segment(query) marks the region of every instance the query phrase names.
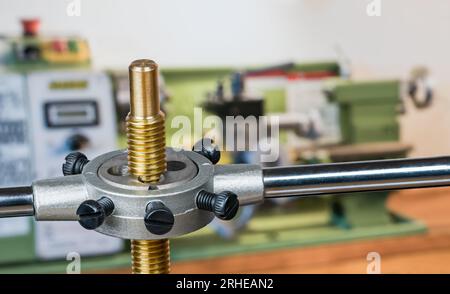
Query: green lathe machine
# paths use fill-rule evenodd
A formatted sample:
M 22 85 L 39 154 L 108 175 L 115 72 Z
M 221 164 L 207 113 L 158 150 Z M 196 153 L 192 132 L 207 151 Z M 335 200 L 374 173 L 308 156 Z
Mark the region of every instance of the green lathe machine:
M 260 208 L 249 222 L 245 228 L 228 240 L 222 240 L 208 228 L 193 234 L 176 240 L 178 251 L 174 252 L 174 257 L 182 259 L 216 256 L 242 252 L 252 252 L 256 250 L 271 250 L 279 248 L 303 246 L 385 236 L 419 233 L 427 231 L 425 225 L 419 221 L 409 219 L 390 211 L 386 206 L 390 192 L 366 192 L 363 196 L 349 195 L 345 197 L 328 196 L 321 199 L 301 199 L 286 203 L 273 203 Z M 398 120 L 402 103 L 401 96 L 401 81 L 365 81 L 361 82 L 336 79 L 336 63 L 323 63 L 294 65 L 288 73 L 288 81 L 297 75 L 306 80 L 319 77 L 324 80 L 321 91 L 326 93 L 327 101 L 338 109 L 340 114 L 338 121 L 340 132 L 340 140 L 322 144 L 314 144 L 304 149 L 301 144 L 294 152 L 296 157 L 301 158 L 303 153 L 325 151 L 328 161 L 337 162 L 363 160 L 405 158 L 412 147 L 399 142 L 400 127 Z M 290 87 L 278 82 L 275 86 L 263 87 L 262 95 L 265 100 L 264 106 L 266 114 L 283 111 L 291 108 L 286 101 Z M 185 95 L 191 91 L 199 91 L 193 84 L 186 82 L 187 88 L 177 90 Z M 275 79 L 280 79 L 279 73 L 275 73 Z M 330 80 L 333 87 L 326 86 Z M 261 74 L 259 77 L 269 78 Z M 284 141 L 284 133 L 280 139 Z
M 364 82 L 345 81 L 337 84 L 329 94 L 330 100 L 338 104 L 340 112 L 340 122 L 343 145 L 329 150 L 331 161 L 336 162 L 363 160 L 390 159 L 407 157 L 410 146 L 399 143 L 400 129 L 398 120 L 400 101 L 400 81 L 386 81 Z M 409 221 L 387 210 L 386 203 L 391 192 L 366 192 L 363 197 L 356 195 L 336 198 L 332 203 L 333 211 L 333 222 L 339 226 L 350 230 L 370 228 L 374 235 L 396 234 L 418 232 L 422 231 L 426 228 L 418 222 Z

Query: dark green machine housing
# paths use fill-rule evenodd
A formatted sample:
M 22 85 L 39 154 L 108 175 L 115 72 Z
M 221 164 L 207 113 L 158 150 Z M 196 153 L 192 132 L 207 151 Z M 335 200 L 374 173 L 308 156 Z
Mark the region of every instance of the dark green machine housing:
M 365 81 L 361 82 L 353 81 L 345 81 L 338 83 L 330 94 L 330 100 L 338 104 L 340 111 L 340 122 L 342 137 L 342 144 L 347 145 L 381 142 L 399 142 L 398 108 L 400 101 L 400 82 L 395 80 L 387 81 Z M 367 192 L 336 197 L 333 202 L 333 218 L 335 223 L 341 226 L 349 228 L 392 224 L 395 220 L 393 216 L 385 206 L 390 192 Z M 394 151 L 387 151 L 358 158 L 358 160 L 373 160 L 406 157 L 407 149 Z M 333 161 L 347 161 L 345 157 L 332 158 Z
M 391 81 L 374 81 L 364 82 L 346 81 L 338 84 L 331 93 L 330 98 L 339 105 L 340 113 L 340 120 L 342 136 L 342 143 L 347 144 L 353 144 L 374 142 L 395 141 L 399 141 L 399 124 L 397 120 L 398 112 L 398 106 L 400 102 L 400 82 L 393 80 Z

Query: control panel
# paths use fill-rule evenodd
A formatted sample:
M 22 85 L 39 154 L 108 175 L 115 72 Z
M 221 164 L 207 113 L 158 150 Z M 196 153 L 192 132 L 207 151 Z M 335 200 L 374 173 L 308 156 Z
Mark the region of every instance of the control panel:
M 35 163 L 38 171 L 37 178 L 61 175 L 61 164 L 68 152 L 79 151 L 94 156 L 114 148 L 117 141 L 114 104 L 110 79 L 106 74 L 81 71 L 59 71 L 57 72 L 37 72 L 29 74 L 27 80 L 30 102 L 32 117 L 33 135 L 35 143 L 35 152 L 41 156 L 35 158 Z
M 75 37 L 69 37 L 63 38 L 57 37 L 53 38 L 49 37 L 38 37 L 34 38 L 17 38 L 12 40 L 14 63 L 24 64 L 31 63 L 36 63 L 40 62 L 45 64 L 58 65 L 58 64 L 63 65 L 89 63 L 90 57 L 89 47 L 85 40 Z
M 10 186 L 26 184 L 33 176 L 31 172 L 32 168 L 31 151 L 28 129 L 28 120 L 27 99 L 25 89 L 25 80 L 21 75 L 15 74 L 2 74 L 0 77 L 0 169 L 0 186 Z
M 1 175 L 2 187 L 16 185 L 24 185 L 34 180 L 62 175 L 61 164 L 68 152 L 78 150 L 94 157 L 117 148 L 117 138 L 114 103 L 112 96 L 112 85 L 107 74 L 88 71 L 67 71 L 54 71 L 36 72 L 25 75 L 0 75 L 0 145 Z M 22 241 L 34 244 L 34 256 L 28 258 L 48 259 L 63 258 L 70 252 L 76 252 L 82 256 L 112 253 L 122 250 L 123 242 L 119 239 L 100 235 L 82 229 L 78 224 L 70 222 L 46 222 L 35 224 L 33 228 L 28 219 L 17 219 L 22 223 L 2 223 L 6 222 L 16 222 L 16 218 L 0 222 L 0 237 L 9 235 L 18 238 L 18 234 L 28 234 L 29 239 Z
M 32 166 L 32 149 L 29 136 L 28 127 L 28 110 L 24 76 L 17 74 L 2 74 L 0 77 L 0 187 L 21 186 L 25 185 L 33 179 Z M 32 224 L 29 218 L 0 219 L 0 238 L 3 240 L 16 240 L 19 245 L 17 246 L 7 254 L 0 254 L 0 262 L 8 262 L 14 260 L 21 260 L 30 258 L 29 253 L 32 242 L 30 235 L 32 230 Z M 18 252 L 18 256 L 14 256 L 14 252 Z
M 22 22 L 23 35 L 15 37 L 9 37 L 5 39 L 8 47 L 6 55 L 5 62 L 9 68 L 23 70 L 38 69 L 61 68 L 86 67 L 90 65 L 91 56 L 89 46 L 87 40 L 74 35 L 70 36 L 62 36 L 42 35 L 39 33 L 40 23 L 40 19 L 24 19 Z

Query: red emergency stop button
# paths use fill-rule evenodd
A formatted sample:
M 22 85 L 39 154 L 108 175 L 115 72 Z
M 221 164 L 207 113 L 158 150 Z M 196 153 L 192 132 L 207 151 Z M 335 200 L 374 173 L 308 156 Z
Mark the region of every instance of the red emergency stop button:
M 37 36 L 40 28 L 40 20 L 38 19 L 24 19 L 21 21 L 22 23 L 23 32 L 24 36 Z

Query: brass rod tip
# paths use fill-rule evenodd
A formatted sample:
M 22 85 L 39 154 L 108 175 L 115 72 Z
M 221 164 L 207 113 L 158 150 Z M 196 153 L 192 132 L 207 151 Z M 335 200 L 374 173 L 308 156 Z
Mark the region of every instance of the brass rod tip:
M 146 59 L 139 59 L 134 61 L 130 64 L 129 69 L 130 71 L 139 72 L 143 72 L 156 71 L 158 70 L 158 66 L 156 62 L 152 60 Z
M 156 115 L 160 112 L 159 90 L 158 83 L 158 66 L 154 61 L 145 59 L 140 59 L 132 62 L 129 67 L 130 93 L 130 116 L 138 118 L 147 118 Z

